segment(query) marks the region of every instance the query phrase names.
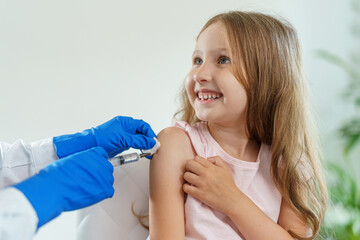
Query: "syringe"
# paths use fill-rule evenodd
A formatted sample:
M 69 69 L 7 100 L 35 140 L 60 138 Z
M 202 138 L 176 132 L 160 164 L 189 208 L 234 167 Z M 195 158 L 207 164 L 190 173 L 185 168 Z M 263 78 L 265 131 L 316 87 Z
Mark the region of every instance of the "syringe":
M 116 166 L 123 165 L 129 163 L 138 161 L 141 158 L 146 157 L 152 155 L 151 153 L 129 153 L 131 154 L 127 154 L 114 157 L 109 159 L 110 163 L 115 167 Z

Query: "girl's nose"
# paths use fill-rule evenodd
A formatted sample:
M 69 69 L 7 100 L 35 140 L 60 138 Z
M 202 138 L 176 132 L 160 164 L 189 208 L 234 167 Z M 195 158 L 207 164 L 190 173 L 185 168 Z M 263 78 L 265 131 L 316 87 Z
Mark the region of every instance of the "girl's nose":
M 203 63 L 195 72 L 193 76 L 193 80 L 196 82 L 200 83 L 207 82 L 212 80 L 212 75 L 209 66 L 208 66 Z

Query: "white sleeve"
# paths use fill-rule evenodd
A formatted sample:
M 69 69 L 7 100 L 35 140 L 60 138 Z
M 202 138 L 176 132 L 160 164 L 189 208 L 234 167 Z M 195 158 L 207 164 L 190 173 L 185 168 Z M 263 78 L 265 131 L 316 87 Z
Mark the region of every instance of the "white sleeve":
M 0 191 L 0 240 L 31 240 L 37 229 L 38 219 L 37 215 L 34 209 L 22 192 L 14 188 L 10 187 Z
M 29 144 L 24 143 L 22 140 L 17 140 L 13 145 L 6 143 L 0 142 L 0 189 L 5 187 L 22 181 L 39 172 L 39 171 L 50 163 L 58 159 L 55 149 L 53 145 L 52 138 L 39 141 Z

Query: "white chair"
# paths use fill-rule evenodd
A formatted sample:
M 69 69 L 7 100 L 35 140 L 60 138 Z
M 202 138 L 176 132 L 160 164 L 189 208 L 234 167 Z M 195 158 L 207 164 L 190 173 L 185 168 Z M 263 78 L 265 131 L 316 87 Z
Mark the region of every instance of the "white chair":
M 148 232 L 139 222 L 137 217 L 132 213 L 131 208 L 133 203 L 135 212 L 143 215 L 148 214 L 148 200 L 149 192 L 148 188 L 149 172 L 149 160 L 144 158 L 136 162 L 114 168 L 114 176 L 115 180 L 114 185 L 115 192 L 113 198 L 105 200 L 94 206 L 89 207 L 79 211 L 78 220 L 77 240 L 143 240 L 147 238 Z

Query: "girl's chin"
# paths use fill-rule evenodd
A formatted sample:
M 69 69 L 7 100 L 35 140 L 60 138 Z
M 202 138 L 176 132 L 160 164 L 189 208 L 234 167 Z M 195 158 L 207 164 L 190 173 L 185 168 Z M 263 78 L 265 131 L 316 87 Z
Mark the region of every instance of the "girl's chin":
M 214 114 L 208 113 L 198 113 L 197 111 L 196 115 L 198 119 L 202 121 L 211 122 L 221 120 L 218 117 L 213 115 Z
M 211 114 L 206 114 L 202 113 L 202 114 L 197 112 L 196 115 L 199 120 L 214 124 L 225 126 L 238 126 L 243 124 L 243 120 L 242 122 L 239 118 L 227 118 L 223 116 L 225 115 Z

